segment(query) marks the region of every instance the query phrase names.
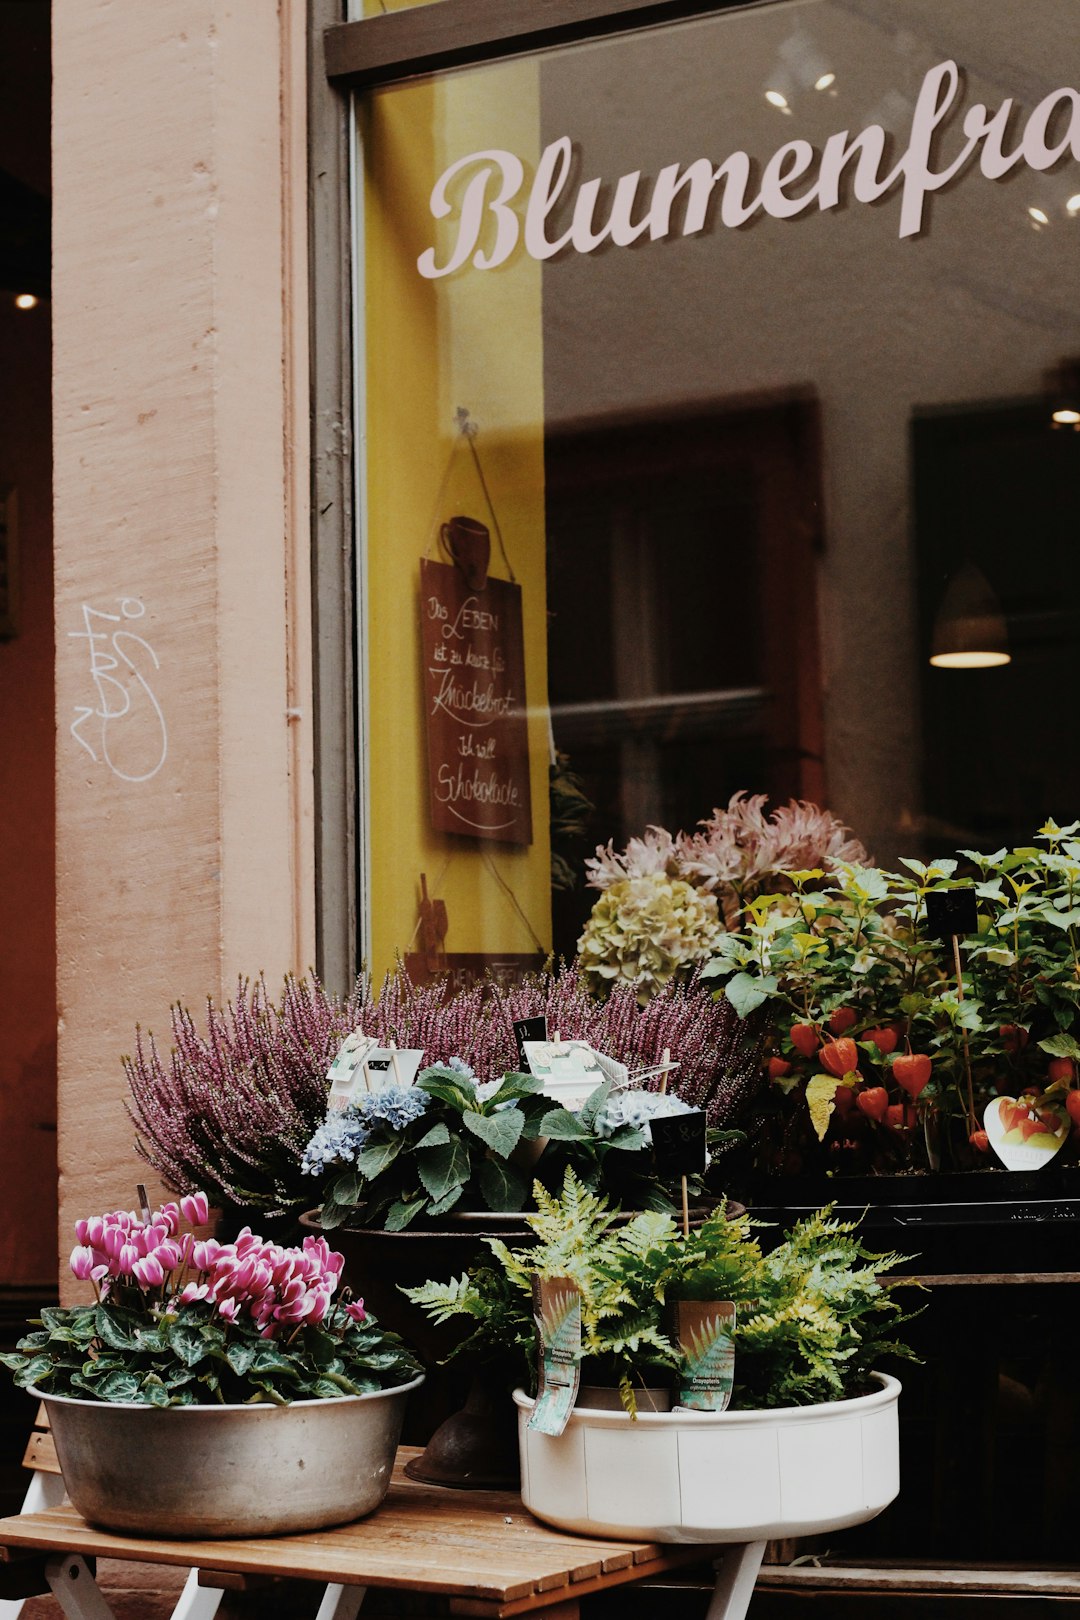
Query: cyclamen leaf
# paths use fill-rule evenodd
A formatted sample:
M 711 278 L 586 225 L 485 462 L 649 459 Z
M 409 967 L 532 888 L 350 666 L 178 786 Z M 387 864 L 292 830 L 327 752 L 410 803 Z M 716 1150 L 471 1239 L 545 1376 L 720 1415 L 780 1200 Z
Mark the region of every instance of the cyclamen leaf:
M 227 1361 L 234 1372 L 239 1376 L 246 1376 L 250 1371 L 254 1362 L 258 1346 L 250 1341 L 233 1342 L 228 1345 L 225 1352 Z
M 175 1323 L 166 1330 L 169 1348 L 186 1367 L 194 1367 L 205 1358 L 210 1350 L 201 1328 Z
M 96 1393 L 99 1399 L 114 1402 L 125 1402 L 135 1400 L 139 1393 L 139 1383 L 133 1374 L 117 1371 L 111 1373 L 96 1385 Z
M 139 1348 L 135 1332 L 139 1319 L 130 1312 L 104 1304 L 99 1304 L 96 1309 L 95 1323 L 97 1335 L 107 1345 L 118 1350 L 131 1350 Z

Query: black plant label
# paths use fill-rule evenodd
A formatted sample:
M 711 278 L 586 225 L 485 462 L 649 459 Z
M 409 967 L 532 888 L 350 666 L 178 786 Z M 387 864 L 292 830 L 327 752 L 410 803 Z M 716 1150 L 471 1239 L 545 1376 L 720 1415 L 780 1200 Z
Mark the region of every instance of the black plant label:
M 963 887 L 958 889 L 928 892 L 925 897 L 929 932 L 942 941 L 947 941 L 954 936 L 972 935 L 978 933 L 977 897 L 973 887 Z
M 661 1178 L 700 1175 L 706 1167 L 706 1114 L 700 1110 L 663 1118 L 655 1118 L 650 1122 L 656 1171 Z
M 525 1051 L 525 1042 L 542 1042 L 547 1040 L 547 1019 L 543 1016 L 514 1021 L 513 1028 L 517 1047 L 518 1073 L 531 1073 L 530 1066 Z

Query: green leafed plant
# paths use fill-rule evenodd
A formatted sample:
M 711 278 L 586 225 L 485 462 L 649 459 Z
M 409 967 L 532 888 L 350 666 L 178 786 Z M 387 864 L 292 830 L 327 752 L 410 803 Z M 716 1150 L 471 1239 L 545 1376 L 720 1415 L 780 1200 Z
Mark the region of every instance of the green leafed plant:
M 443 1283 L 431 1281 L 405 1293 L 438 1323 L 465 1316 L 474 1328 L 456 1354 L 491 1356 L 510 1350 L 518 1357 L 523 1379 L 533 1388 L 535 1360 L 531 1299 L 532 1277 L 571 1277 L 582 1294 L 582 1358 L 590 1364 L 590 1382 L 605 1378 L 619 1385 L 627 1410 L 635 1410 L 635 1389 L 673 1376 L 680 1369 L 680 1352 L 669 1330 L 668 1304 L 681 1299 L 730 1300 L 736 1304 L 734 1407 L 749 1408 L 812 1404 L 862 1393 L 883 1357 L 912 1354 L 895 1336 L 905 1316 L 879 1278 L 901 1258 L 895 1254 L 873 1255 L 861 1246 L 854 1223 L 840 1222 L 826 1209 L 802 1220 L 772 1252 L 764 1252 L 748 1215 L 728 1219 L 721 1208 L 685 1238 L 669 1215 L 650 1211 L 617 1226 L 605 1200 L 586 1190 L 569 1171 L 559 1198 L 536 1188 L 538 1212 L 526 1218 L 537 1239 L 533 1248 L 513 1249 L 496 1239 L 486 1240 L 497 1264 Z M 698 1352 L 707 1358 L 714 1347 L 701 1345 Z
M 179 1234 L 179 1206 L 165 1203 L 147 1222 L 124 1210 L 76 1223 L 79 1243 L 71 1257 L 72 1272 L 93 1285 L 97 1301 L 70 1308 L 46 1307 L 33 1330 L 0 1359 L 13 1371 L 17 1386 L 80 1399 L 164 1407 L 203 1404 L 284 1404 L 304 1398 L 330 1399 L 366 1394 L 413 1380 L 419 1365 L 394 1335 L 383 1332 L 358 1299 L 334 1298 L 343 1262 L 321 1238 L 307 1238 L 302 1250 L 266 1243 L 245 1228 L 231 1245 Z M 201 1224 L 207 1219 L 206 1197 L 198 1193 L 181 1201 L 187 1218 Z
M 435 1222 L 456 1209 L 517 1212 L 528 1203 L 531 1177 L 556 1186 L 571 1165 L 583 1183 L 597 1190 L 603 1188 L 632 1206 L 672 1208 L 671 1196 L 653 1174 L 646 1115 L 648 1109 L 685 1109 L 678 1099 L 636 1092 L 620 1093 L 617 1109 L 609 1080 L 598 1086 L 577 1113 L 545 1096 L 538 1078 L 516 1072 L 487 1083 L 477 1082 L 464 1066 L 438 1065 L 423 1071 L 413 1086 L 375 1091 L 341 1114 L 330 1113 L 305 1150 L 304 1165 L 310 1174 L 325 1177 L 320 1220 L 328 1230 L 347 1223 L 398 1232 L 414 1222 Z M 641 1123 L 622 1122 L 622 1112 L 641 1110 Z
M 904 858 L 897 873 L 839 862 L 828 873 L 815 869 L 787 874 L 793 893 L 760 895 L 746 905 L 743 930 L 724 937 L 701 977 L 715 979 L 740 1019 L 754 1012 L 772 1031 L 766 1056 L 773 1090 L 769 1167 L 794 1170 L 823 1157 L 827 1168 L 975 1167 L 990 1162 L 982 1111 L 997 1094 L 1022 1100 L 1022 1129 L 1032 1137 L 1060 1132 L 1067 1115 L 1080 1124 L 1080 822 L 1061 827 L 1050 821 L 1039 830 L 1036 845 L 986 854 L 971 849 L 927 863 Z M 959 940 L 963 984 L 958 982 L 951 945 L 930 932 L 927 899 L 962 888 L 973 891 L 978 930 Z

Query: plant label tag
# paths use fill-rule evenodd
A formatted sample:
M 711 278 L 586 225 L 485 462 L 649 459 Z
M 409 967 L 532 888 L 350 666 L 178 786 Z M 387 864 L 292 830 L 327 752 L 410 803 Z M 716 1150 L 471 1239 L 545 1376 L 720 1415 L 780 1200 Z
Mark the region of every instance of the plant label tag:
M 542 1093 L 572 1110 L 581 1107 L 589 1095 L 606 1077 L 598 1053 L 586 1042 L 578 1040 L 563 1041 L 546 1039 L 542 1041 L 524 1040 L 523 1049 L 528 1071 L 541 1080 Z
M 423 1056 L 423 1049 L 392 1049 L 376 1047 L 366 1057 L 368 1088 L 371 1092 L 378 1092 L 393 1087 L 406 1087 L 412 1084 L 418 1072 Z
M 331 1083 L 328 1105 L 331 1110 L 342 1111 L 352 1102 L 358 1086 L 362 1086 L 362 1069 L 365 1058 L 377 1048 L 377 1040 L 373 1037 L 366 1036 L 360 1031 L 354 1031 L 347 1036 L 327 1071 L 327 1078 Z
M 1024 1102 L 1010 1097 L 998 1096 L 989 1103 L 984 1112 L 983 1121 L 989 1143 L 1007 1170 L 1030 1171 L 1042 1168 L 1052 1160 L 1064 1144 L 1068 1135 L 1068 1121 L 1058 1109 L 1050 1107 L 1034 1110 Z
M 975 935 L 978 931 L 977 899 L 974 887 L 963 887 L 958 889 L 928 892 L 925 897 L 929 932 L 939 939 L 946 942 L 955 936 Z
M 680 1378 L 677 1409 L 713 1412 L 725 1411 L 730 1401 L 734 1378 L 734 1344 L 732 1335 L 736 1320 L 736 1305 L 730 1301 L 679 1301 L 674 1304 L 675 1338 L 681 1355 Z
M 529 1061 L 525 1048 L 525 1043 L 542 1043 L 547 1041 L 547 1019 L 543 1016 L 518 1020 L 512 1024 L 517 1048 L 517 1063 L 519 1072 L 530 1073 Z
M 663 1179 L 699 1175 L 705 1171 L 707 1160 L 706 1138 L 707 1122 L 705 1112 L 695 1111 L 669 1117 L 654 1118 L 650 1123 L 656 1172 Z
M 569 1277 L 542 1278 L 534 1273 L 532 1280 L 533 1314 L 537 1340 L 538 1373 L 536 1402 L 528 1423 L 530 1430 L 554 1437 L 562 1434 L 577 1397 L 580 1378 L 581 1341 L 581 1294 L 575 1282 Z

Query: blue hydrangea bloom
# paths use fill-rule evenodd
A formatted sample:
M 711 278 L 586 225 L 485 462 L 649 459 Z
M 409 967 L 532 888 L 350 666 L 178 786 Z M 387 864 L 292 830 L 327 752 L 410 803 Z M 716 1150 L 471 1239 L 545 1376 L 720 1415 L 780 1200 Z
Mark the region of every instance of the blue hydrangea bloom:
M 595 1134 L 606 1140 L 624 1125 L 642 1129 L 647 1142 L 651 1145 L 650 1121 L 655 1118 L 669 1117 L 694 1111 L 678 1096 L 637 1090 L 626 1090 L 610 1096 L 598 1114 L 594 1123 Z
M 376 1125 L 383 1123 L 398 1132 L 425 1113 L 430 1100 L 426 1094 L 413 1087 L 390 1086 L 362 1097 L 346 1110 L 330 1112 L 306 1145 L 301 1162 L 303 1174 L 317 1175 L 332 1167 L 353 1163 Z
M 302 1172 L 309 1175 L 317 1175 L 334 1166 L 352 1163 L 370 1134 L 370 1126 L 351 1108 L 346 1110 L 330 1112 L 306 1145 L 301 1160 Z
M 454 1071 L 465 1078 L 475 1080 L 476 1076 L 473 1068 L 464 1060 L 457 1056 L 453 1056 L 446 1061 L 445 1067 Z
M 390 1086 L 366 1095 L 359 1099 L 355 1106 L 358 1116 L 370 1126 L 378 1122 L 384 1122 L 395 1130 L 403 1130 L 408 1124 L 421 1117 L 426 1111 L 430 1101 L 426 1093 L 413 1086 Z

